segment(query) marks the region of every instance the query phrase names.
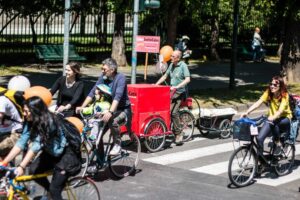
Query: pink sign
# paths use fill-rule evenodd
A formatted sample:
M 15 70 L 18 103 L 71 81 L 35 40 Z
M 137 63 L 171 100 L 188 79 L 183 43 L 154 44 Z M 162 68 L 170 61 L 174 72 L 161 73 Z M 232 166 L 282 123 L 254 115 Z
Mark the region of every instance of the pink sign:
M 136 39 L 136 43 L 135 50 L 138 52 L 158 53 L 160 48 L 160 37 L 158 36 L 146 36 L 138 35 Z

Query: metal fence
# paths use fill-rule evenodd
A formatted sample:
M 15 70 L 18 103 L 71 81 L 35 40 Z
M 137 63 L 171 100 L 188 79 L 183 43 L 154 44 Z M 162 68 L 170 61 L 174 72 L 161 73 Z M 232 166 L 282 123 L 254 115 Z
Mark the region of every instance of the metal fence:
M 0 10 L 0 56 L 2 57 L 11 54 L 34 53 L 34 44 L 62 44 L 64 39 L 64 14 L 52 14 L 47 16 L 43 15 L 38 15 L 31 18 L 28 16 L 22 16 L 12 12 L 8 15 Z M 83 54 L 103 52 L 110 52 L 112 47 L 112 37 L 114 32 L 115 18 L 115 14 L 110 12 L 110 13 L 98 15 L 83 15 L 75 12 L 71 12 L 70 19 L 70 43 L 74 44 L 78 52 Z M 200 34 L 192 30 L 188 33 L 190 37 L 199 39 L 190 46 L 197 48 L 201 47 L 208 50 L 211 37 L 210 25 L 204 23 L 202 27 L 199 28 Z M 226 19 L 228 21 L 220 21 L 219 47 L 227 49 L 231 47 L 231 34 L 227 27 L 231 27 L 231 22 Z M 254 21 L 249 24 L 249 20 L 246 27 L 241 22 L 239 26 L 240 34 L 239 32 L 240 43 L 244 43 L 250 46 L 250 42 L 252 38 L 254 24 L 256 25 L 263 26 L 262 22 Z M 133 20 L 131 14 L 126 14 L 125 17 L 124 38 L 127 51 L 130 51 L 132 47 L 132 40 Z M 166 40 L 165 30 L 159 30 L 155 33 L 160 35 L 162 42 Z M 268 42 L 277 45 L 271 33 Z M 141 23 L 144 20 L 147 14 L 142 13 L 139 19 Z M 186 27 L 184 31 L 190 31 L 189 30 L 185 23 L 184 27 Z M 252 23 L 252 27 L 248 26 Z M 193 36 L 194 32 L 197 35 Z
M 36 16 L 32 19 L 28 16 L 22 17 L 15 13 L 11 13 L 8 15 L 3 13 L 0 17 L 0 54 L 23 53 L 34 53 L 33 44 L 62 44 L 64 37 L 64 15 L 53 14 L 48 16 Z M 75 13 L 70 14 L 70 43 L 75 44 L 79 52 L 102 52 L 111 50 L 111 44 L 114 31 L 115 17 L 115 13 L 109 13 L 106 15 L 78 15 Z M 125 17 L 124 38 L 127 49 L 131 47 L 132 35 L 132 19 L 130 15 L 126 13 Z

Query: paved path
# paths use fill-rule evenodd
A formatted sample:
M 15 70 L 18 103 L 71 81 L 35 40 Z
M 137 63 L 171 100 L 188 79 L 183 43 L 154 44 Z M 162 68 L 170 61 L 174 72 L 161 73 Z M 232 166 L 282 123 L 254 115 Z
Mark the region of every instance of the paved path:
M 122 199 L 126 200 L 137 199 L 165 199 L 169 200 L 174 199 L 198 199 L 229 199 L 254 199 L 263 200 L 268 199 L 277 200 L 287 199 L 296 200 L 300 198 L 300 194 L 297 189 L 300 185 L 300 153 L 297 149 L 294 170 L 290 175 L 278 177 L 272 172 L 267 172 L 262 175 L 262 178 L 257 178 L 252 185 L 242 188 L 236 188 L 231 185 L 227 173 L 228 165 L 228 161 L 234 149 L 234 146 L 231 138 L 227 139 L 219 139 L 218 133 L 211 133 L 206 137 L 201 136 L 197 129 L 193 139 L 182 146 L 171 145 L 171 147 L 156 153 L 142 152 L 138 173 L 134 176 L 127 177 L 119 181 L 110 180 L 110 176 L 105 172 L 100 173 L 101 178 L 97 184 L 100 185 L 101 195 L 103 199 Z M 299 150 L 300 143 L 296 144 Z
M 210 88 L 227 88 L 229 83 L 230 63 L 201 63 L 198 65 L 192 64 L 189 66 L 192 76 L 192 80 L 189 86 L 191 90 L 197 89 Z M 266 83 L 270 81 L 271 77 L 278 74 L 280 70 L 280 67 L 278 63 L 238 63 L 236 69 L 236 81 L 238 85 L 242 85 L 256 83 Z M 29 72 L 25 74 L 31 81 L 32 85 L 42 85 L 48 87 L 50 87 L 54 82 L 61 74 L 61 70 L 58 68 L 52 68 L 48 71 L 42 70 L 38 72 Z M 91 67 L 87 66 L 82 69 L 83 77 L 87 84 L 87 88 L 95 81 L 101 72 L 99 67 Z M 155 66 L 149 66 L 147 80 L 147 82 L 152 83 L 157 81 L 161 74 L 156 70 Z M 139 83 L 144 82 L 144 69 L 140 68 L 137 71 L 137 75 L 136 82 Z M 127 76 L 129 83 L 131 79 L 131 73 L 130 68 L 119 68 L 119 71 L 124 72 Z M 0 77 L 0 84 L 2 85 L 7 83 L 10 77 L 11 76 Z

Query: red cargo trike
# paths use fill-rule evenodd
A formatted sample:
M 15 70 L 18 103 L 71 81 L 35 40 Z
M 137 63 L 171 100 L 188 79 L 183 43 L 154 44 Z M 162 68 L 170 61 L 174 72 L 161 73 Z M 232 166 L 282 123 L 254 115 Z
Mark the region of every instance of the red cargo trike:
M 140 139 L 144 140 L 144 144 L 147 149 L 151 152 L 155 152 L 160 150 L 164 147 L 166 140 L 166 136 L 173 135 L 171 128 L 170 101 L 170 86 L 160 86 L 149 84 L 128 84 L 128 92 L 131 103 L 132 109 L 132 122 L 131 129 Z M 194 129 L 194 118 L 190 111 L 192 101 L 188 97 L 186 101 L 182 103 L 180 114 L 180 118 L 183 126 L 184 137 L 184 141 L 187 141 L 192 136 Z M 121 131 L 126 131 L 125 126 Z

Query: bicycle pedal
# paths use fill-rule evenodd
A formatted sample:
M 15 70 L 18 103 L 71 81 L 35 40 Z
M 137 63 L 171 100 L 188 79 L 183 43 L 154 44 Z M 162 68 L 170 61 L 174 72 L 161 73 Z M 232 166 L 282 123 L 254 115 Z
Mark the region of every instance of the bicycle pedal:
M 92 166 L 89 166 L 87 169 L 87 173 L 92 174 L 93 174 L 97 173 L 98 169 L 96 165 Z

